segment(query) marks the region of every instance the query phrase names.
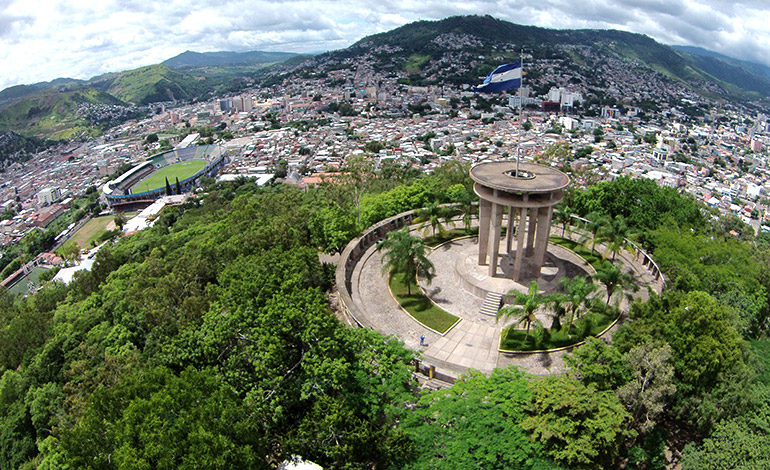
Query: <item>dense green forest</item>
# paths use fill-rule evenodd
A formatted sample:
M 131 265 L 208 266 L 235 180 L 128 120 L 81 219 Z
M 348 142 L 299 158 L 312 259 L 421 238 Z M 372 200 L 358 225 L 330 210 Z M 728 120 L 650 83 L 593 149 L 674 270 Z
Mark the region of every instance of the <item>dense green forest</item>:
M 70 286 L 53 284 L 26 298 L 0 297 L 0 468 L 272 468 L 296 454 L 328 468 L 663 468 L 667 454 L 681 459 L 684 468 L 764 467 L 770 464 L 769 415 L 770 382 L 766 259 L 770 258 L 770 243 L 752 237 L 732 238 L 730 225 L 713 220 L 694 201 L 647 181 L 621 179 L 569 194 L 566 202 L 580 215 L 623 216 L 642 242 L 653 250 L 669 279 L 667 291 L 632 307 L 631 318 L 608 343 L 593 339 L 568 358 L 569 374 L 536 379 L 515 368 L 497 370 L 489 377 L 471 373 L 447 390 L 420 393 L 412 377 L 414 354 L 397 341 L 368 330 L 350 328 L 335 318 L 326 295 L 332 288 L 334 267 L 319 262 L 318 251 L 337 252 L 364 227 L 393 214 L 437 202 L 464 202 L 471 194 L 467 168 L 450 162 L 426 177 L 396 165 L 375 172 L 364 161 L 357 161 L 333 183 L 305 191 L 281 185 L 261 189 L 246 180 L 209 186 L 202 196 L 163 212 L 154 226 L 99 251 L 93 270 L 80 274 Z

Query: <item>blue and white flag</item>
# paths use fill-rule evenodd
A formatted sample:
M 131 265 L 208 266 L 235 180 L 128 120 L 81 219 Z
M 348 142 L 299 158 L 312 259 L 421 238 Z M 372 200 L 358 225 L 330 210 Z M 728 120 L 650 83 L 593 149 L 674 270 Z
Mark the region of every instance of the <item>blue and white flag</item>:
M 482 85 L 473 88 L 474 92 L 488 93 L 504 91 L 509 89 L 521 87 L 521 83 L 522 69 L 520 60 L 513 63 L 501 65 L 498 67 L 487 76 Z

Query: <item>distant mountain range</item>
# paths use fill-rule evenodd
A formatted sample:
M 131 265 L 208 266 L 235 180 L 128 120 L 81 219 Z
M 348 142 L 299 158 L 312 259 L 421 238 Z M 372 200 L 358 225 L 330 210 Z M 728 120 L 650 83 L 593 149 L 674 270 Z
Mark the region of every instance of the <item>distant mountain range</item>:
M 248 66 L 282 62 L 298 55 L 294 53 L 253 51 L 245 52 L 232 52 L 228 51 L 210 52 L 205 52 L 201 53 L 192 51 L 186 51 L 161 63 L 173 68 L 190 68 L 220 66 Z
M 85 80 L 64 78 L 28 85 L 13 86 L 0 91 L 0 133 L 12 131 L 23 135 L 59 139 L 98 134 L 110 125 L 135 115 L 137 111 L 132 106 L 171 101 L 188 101 L 220 93 L 236 91 L 266 67 L 288 60 L 298 60 L 306 57 L 293 53 L 253 51 L 249 52 L 212 52 L 200 53 L 187 51 L 161 63 L 117 73 L 108 73 Z
M 756 92 L 766 96 L 770 94 L 770 67 L 753 62 L 741 60 L 698 47 L 690 46 L 671 46 L 686 58 L 717 79 L 730 83 L 742 89 Z
M 82 80 L 64 78 L 30 85 L 19 85 L 0 91 L 0 131 L 13 131 L 29 136 L 62 138 L 91 135 L 132 115 L 132 105 L 143 105 L 163 101 L 188 101 L 239 90 L 256 79 L 273 65 L 282 64 L 270 79 L 291 68 L 311 68 L 326 63 L 338 68 L 349 58 L 366 58 L 381 64 L 385 71 L 394 64 L 409 75 L 407 82 L 473 84 L 498 61 L 518 57 L 518 51 L 523 48 L 534 58 L 552 60 L 572 83 L 580 84 L 591 93 L 600 94 L 608 87 L 631 93 L 639 90 L 638 83 L 653 73 L 709 98 L 768 103 L 770 96 L 770 67 L 732 58 L 696 47 L 663 45 L 644 35 L 612 30 L 556 30 L 515 24 L 486 16 L 460 16 L 437 21 L 419 21 L 382 33 L 363 38 L 348 48 L 314 56 L 280 52 L 184 52 L 159 64 Z M 543 87 L 547 86 L 548 71 L 532 71 L 528 78 L 535 81 L 540 77 Z M 626 90 L 618 80 L 634 80 Z

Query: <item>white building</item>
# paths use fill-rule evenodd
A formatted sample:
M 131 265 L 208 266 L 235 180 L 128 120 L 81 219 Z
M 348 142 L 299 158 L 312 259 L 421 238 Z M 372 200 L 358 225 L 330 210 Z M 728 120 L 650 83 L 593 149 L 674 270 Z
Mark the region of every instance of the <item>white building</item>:
M 243 95 L 237 96 L 231 99 L 232 108 L 237 112 L 251 112 L 253 108 L 253 100 L 251 96 L 247 95 Z
M 570 117 L 564 116 L 560 116 L 559 119 L 559 124 L 565 129 L 569 131 L 573 130 L 577 127 L 579 122 L 577 120 Z
M 56 187 L 49 187 L 42 190 L 37 194 L 38 202 L 39 206 L 44 206 L 49 205 L 57 201 L 61 198 L 61 192 L 60 188 Z

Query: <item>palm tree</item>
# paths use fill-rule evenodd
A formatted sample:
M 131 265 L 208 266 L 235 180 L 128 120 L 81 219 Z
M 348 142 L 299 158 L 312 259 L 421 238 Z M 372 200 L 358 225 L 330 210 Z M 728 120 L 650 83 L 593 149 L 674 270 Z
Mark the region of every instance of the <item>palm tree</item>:
M 559 204 L 554 212 L 554 217 L 562 226 L 562 237 L 564 237 L 571 218 L 572 213 L 572 209 L 567 205 Z
M 561 319 L 567 314 L 567 308 L 566 304 L 568 303 L 567 297 L 563 294 L 555 293 L 550 296 L 551 299 L 550 306 L 552 320 L 551 329 L 555 331 L 561 329 Z
M 383 270 L 392 274 L 401 274 L 404 283 L 407 287 L 408 295 L 411 295 L 411 286 L 417 276 L 424 277 L 429 283 L 435 276 L 435 269 L 432 263 L 426 256 L 427 248 L 422 239 L 411 235 L 406 227 L 401 230 L 389 232 L 384 240 L 378 243 L 376 251 L 385 250 Z
M 77 243 L 73 243 L 69 244 L 64 244 L 61 249 L 61 253 L 68 265 L 72 261 L 76 260 L 80 252 L 80 248 Z
M 575 317 L 579 317 L 581 310 L 588 307 L 589 297 L 598 287 L 594 284 L 589 276 L 577 276 L 572 278 L 565 277 L 559 280 L 558 284 L 565 291 L 564 300 L 568 305 L 568 310 L 570 314 L 570 318 L 568 324 L 568 332 L 571 328 Z
M 589 240 L 592 253 L 595 251 L 595 245 L 597 241 L 597 235 L 600 229 L 609 222 L 609 217 L 596 211 L 592 211 L 586 216 L 587 222 L 585 226 L 587 233 L 582 237 L 580 242 L 584 244 L 587 248 Z M 588 233 L 590 233 L 590 238 L 588 237 Z
M 446 194 L 451 202 L 455 204 L 454 208 L 462 215 L 462 219 L 466 232 L 470 230 L 473 212 L 473 198 L 471 195 L 462 184 L 456 184 L 448 187 Z
M 423 235 L 427 235 L 429 227 L 432 231 L 432 235 L 435 236 L 437 231 L 441 234 L 443 234 L 445 230 L 442 222 L 455 226 L 451 219 L 454 214 L 454 209 L 446 206 L 440 206 L 436 201 L 421 209 L 415 210 L 415 221 L 422 222 L 419 229 L 424 229 Z
M 473 203 L 472 199 L 468 196 L 467 200 L 463 200 L 460 204 L 460 208 L 462 215 L 462 219 L 464 226 L 466 232 L 469 232 L 471 228 L 473 214 L 474 212 Z
M 614 261 L 617 251 L 626 246 L 627 242 L 626 239 L 631 237 L 630 229 L 627 224 L 623 216 L 619 215 L 610 220 L 599 228 L 596 237 L 599 241 L 603 242 L 607 245 L 607 249 L 603 255 L 606 259 L 607 252 L 612 251 L 612 261 Z
M 534 313 L 542 306 L 552 301 L 549 295 L 540 295 L 537 283 L 536 281 L 532 281 L 529 286 L 528 294 L 524 294 L 516 291 L 510 291 L 507 295 L 514 295 L 514 306 L 507 306 L 498 311 L 497 319 L 512 317 L 516 318 L 516 324 L 526 323 L 526 332 L 525 341 L 527 340 L 532 323 L 539 323 Z
M 462 221 L 464 225 L 466 232 L 470 231 L 473 213 L 473 201 L 470 195 L 466 192 L 464 196 L 458 201 L 457 207 L 462 215 Z
M 593 278 L 605 285 L 607 292 L 607 298 L 606 303 L 608 306 L 612 296 L 616 294 L 622 294 L 625 289 L 629 289 L 636 290 L 637 287 L 633 280 L 633 276 L 629 273 L 623 272 L 619 267 L 605 259 L 602 263 Z

